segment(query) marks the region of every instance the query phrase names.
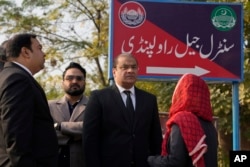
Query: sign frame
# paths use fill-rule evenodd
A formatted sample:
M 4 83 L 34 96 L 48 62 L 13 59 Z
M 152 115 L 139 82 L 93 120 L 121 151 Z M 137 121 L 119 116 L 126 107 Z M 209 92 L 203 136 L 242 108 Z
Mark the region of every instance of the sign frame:
M 204 33 L 207 38 L 202 42 L 207 43 L 211 46 L 213 40 L 218 39 L 216 47 L 218 47 L 220 42 L 223 49 L 217 51 L 217 58 L 214 52 L 213 59 L 218 59 L 220 54 L 227 58 L 222 58 L 215 63 L 210 60 L 213 58 L 202 58 L 200 56 L 206 57 L 209 51 L 203 54 L 199 51 L 200 48 L 196 50 L 194 45 L 199 43 L 195 43 L 198 37 L 190 28 L 190 23 L 184 21 L 186 20 L 180 20 L 178 24 L 185 23 L 181 26 L 192 31 L 188 33 L 183 31 L 170 32 L 174 29 L 167 30 L 160 24 L 161 20 L 157 20 L 161 27 L 156 30 L 162 31 L 156 35 L 161 36 L 166 36 L 169 41 L 165 40 L 165 42 L 174 43 L 179 46 L 180 52 L 188 48 L 187 52 L 199 53 L 199 57 L 194 60 L 190 60 L 187 58 L 187 54 L 183 56 L 183 52 L 177 55 L 175 51 L 175 58 L 170 59 L 172 60 L 158 58 L 153 61 L 154 55 L 151 55 L 151 60 L 149 55 L 144 56 L 147 58 L 140 59 L 143 53 L 141 52 L 147 47 L 136 49 L 137 53 L 131 52 L 138 59 L 139 65 L 138 80 L 177 80 L 185 73 L 193 73 L 186 65 L 194 67 L 192 70 L 202 71 L 202 69 L 206 70 L 202 74 L 194 73 L 206 80 L 220 82 L 241 82 L 243 79 L 244 50 L 243 46 L 243 11 L 242 4 L 238 3 L 221 3 L 199 2 L 178 2 L 162 0 L 151 1 L 149 0 L 138 0 L 134 1 L 118 0 L 114 0 L 110 2 L 110 35 L 109 39 L 110 43 L 109 48 L 109 66 L 108 75 L 109 79 L 113 79 L 112 74 L 113 59 L 120 53 L 125 52 L 129 52 L 129 49 L 121 49 L 122 44 L 126 42 L 128 47 L 130 45 L 129 38 L 123 38 L 125 36 L 131 35 L 130 40 L 133 38 L 134 42 L 137 34 L 140 32 L 140 38 L 149 33 L 143 24 L 151 25 L 157 28 L 158 26 L 153 23 L 152 18 L 158 19 L 157 13 L 158 14 L 164 11 L 159 10 L 156 14 L 153 7 L 158 6 L 164 6 L 166 9 L 166 14 L 171 15 L 166 20 L 170 19 L 175 15 L 174 11 L 178 11 L 181 5 L 182 11 L 186 15 L 185 10 L 191 7 L 191 10 L 196 11 L 201 11 L 200 7 L 205 9 L 203 15 L 207 12 L 211 19 L 207 20 L 209 27 L 213 33 L 209 36 Z M 215 13 L 221 10 L 220 7 L 227 7 L 226 10 L 232 9 L 236 18 L 235 26 L 224 30 L 214 26 L 211 20 L 216 17 L 220 18 L 221 16 Z M 130 15 L 128 14 L 141 15 L 137 21 L 142 23 L 135 24 L 132 20 L 126 19 Z M 154 61 L 162 66 L 154 65 L 148 67 L 146 62 L 154 62 Z M 152 38 L 152 40 L 147 42 L 156 46 L 156 38 Z M 208 69 L 202 68 L 204 65 L 211 70 L 210 75 L 204 73 Z M 169 67 L 162 64 L 162 62 L 171 62 L 172 67 Z M 164 48 L 164 41 L 157 45 L 157 48 Z M 195 16 L 195 20 L 199 21 L 203 24 L 202 18 Z M 171 8 L 176 7 L 177 9 L 171 10 L 172 14 L 167 13 Z M 138 4 L 137 8 L 133 9 L 134 4 Z M 125 18 L 125 22 L 122 23 L 121 18 Z M 144 21 L 141 21 L 142 17 L 146 17 Z M 214 24 L 221 24 L 217 20 Z M 197 31 L 197 27 L 193 27 L 194 31 Z M 233 42 L 237 36 L 237 42 L 233 43 Z M 189 15 L 198 15 L 194 12 Z M 223 39 L 227 40 L 223 45 Z M 170 55 L 165 55 L 174 57 L 174 54 Z M 233 17 L 233 14 L 227 17 Z M 231 39 L 231 42 L 225 43 Z M 162 71 L 167 71 L 166 73 L 162 73 Z M 147 70 L 152 72 L 146 73 Z M 141 5 L 144 9 L 140 9 Z M 214 7 L 214 11 L 210 9 Z M 146 41 L 146 39 L 139 39 L 142 40 Z M 198 64 L 193 64 L 194 61 Z M 152 14 L 150 16 L 150 9 Z M 154 6 L 151 8 L 148 6 Z M 152 20 L 147 20 L 148 18 Z M 220 34 L 222 34 L 220 39 Z

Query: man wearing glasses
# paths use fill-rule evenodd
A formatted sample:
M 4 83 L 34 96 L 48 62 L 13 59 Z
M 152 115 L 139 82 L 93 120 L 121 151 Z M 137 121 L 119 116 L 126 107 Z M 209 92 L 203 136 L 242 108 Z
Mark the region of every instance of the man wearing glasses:
M 86 105 L 88 101 L 87 97 L 83 94 L 85 90 L 85 85 L 86 71 L 79 63 L 71 62 L 68 67 L 67 66 L 62 76 L 63 78 L 62 85 L 65 95 L 61 99 L 55 100 L 49 100 L 49 105 L 51 113 L 55 123 L 54 124 L 57 134 L 59 146 L 59 152 L 58 167 L 83 167 L 82 139 L 83 117 L 84 110 Z
M 114 60 L 112 70 L 115 83 L 111 86 L 100 90 L 96 90 L 92 92 L 87 106 L 85 112 L 83 134 L 83 143 L 85 163 L 86 167 L 147 167 L 147 156 L 160 154 L 161 149 L 162 135 L 158 112 L 156 96 L 138 88 L 135 85 L 137 79 L 138 69 L 138 63 L 135 57 L 131 54 L 127 53 L 119 54 Z

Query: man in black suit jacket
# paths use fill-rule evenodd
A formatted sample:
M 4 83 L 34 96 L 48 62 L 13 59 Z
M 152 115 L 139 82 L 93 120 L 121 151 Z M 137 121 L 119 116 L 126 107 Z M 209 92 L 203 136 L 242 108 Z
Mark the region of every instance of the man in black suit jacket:
M 41 44 L 37 40 L 35 35 L 29 34 L 18 34 L 9 40 L 6 49 L 7 58 L 8 62 L 6 62 L 3 69 L 0 74 L 0 167 L 57 167 L 57 161 L 58 147 L 56 134 L 53 125 L 53 120 L 51 116 L 45 94 L 42 88 L 32 76 L 44 67 L 45 57 Z
M 137 60 L 130 54 L 125 53 L 120 55 L 113 61 L 113 73 L 115 84 L 105 89 L 93 91 L 91 95 L 85 111 L 83 133 L 83 144 L 86 167 L 147 167 L 147 157 L 150 155 L 160 154 L 161 149 L 162 135 L 158 112 L 157 101 L 155 96 L 151 94 L 139 89 L 134 86 L 137 78 L 138 68 Z M 132 101 L 134 110 L 132 115 L 126 107 L 126 102 L 127 96 L 124 92 L 124 90 L 130 91 Z

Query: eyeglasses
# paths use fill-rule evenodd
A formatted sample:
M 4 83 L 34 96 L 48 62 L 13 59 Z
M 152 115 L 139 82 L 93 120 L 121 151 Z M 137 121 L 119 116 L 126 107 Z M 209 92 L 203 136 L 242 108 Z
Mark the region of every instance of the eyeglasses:
M 86 79 L 82 76 L 78 76 L 68 75 L 69 76 L 65 76 L 65 80 L 72 81 L 75 79 L 78 81 L 82 81 Z
M 117 68 L 120 68 L 122 70 L 127 70 L 131 68 L 133 70 L 137 70 L 138 68 L 138 66 L 136 65 L 124 65 L 120 67 Z

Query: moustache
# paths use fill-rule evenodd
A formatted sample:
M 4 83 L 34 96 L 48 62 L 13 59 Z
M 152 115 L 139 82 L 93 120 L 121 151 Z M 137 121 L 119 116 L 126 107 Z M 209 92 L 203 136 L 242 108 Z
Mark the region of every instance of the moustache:
M 69 86 L 72 87 L 76 87 L 80 88 L 80 85 L 76 84 L 72 84 L 72 85 Z

